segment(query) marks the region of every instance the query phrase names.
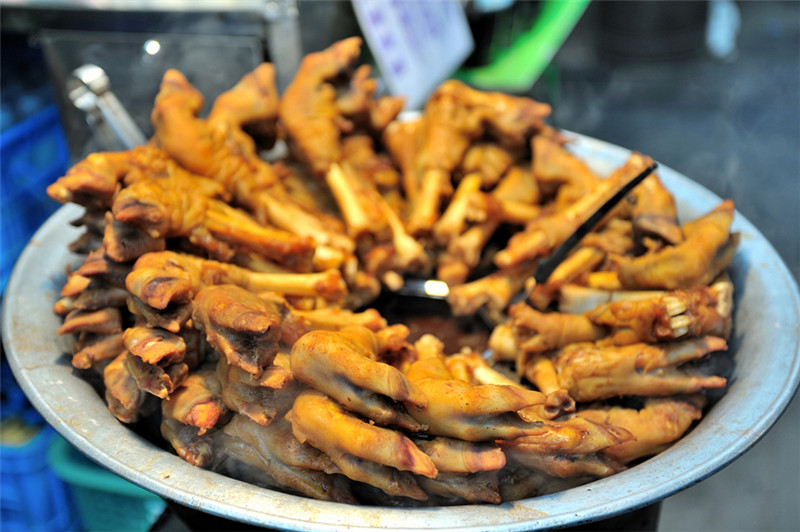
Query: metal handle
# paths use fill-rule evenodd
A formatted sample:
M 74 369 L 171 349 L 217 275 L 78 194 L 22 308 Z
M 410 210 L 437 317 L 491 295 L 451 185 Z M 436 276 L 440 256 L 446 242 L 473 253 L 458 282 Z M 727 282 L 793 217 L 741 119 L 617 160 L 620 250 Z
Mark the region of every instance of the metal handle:
M 123 106 L 111 90 L 110 81 L 105 71 L 99 66 L 92 64 L 85 64 L 74 70 L 71 77 L 67 80 L 66 85 L 68 96 L 75 106 L 87 113 L 87 121 L 92 128 L 98 141 L 108 149 L 129 149 L 147 142 L 146 138 Z

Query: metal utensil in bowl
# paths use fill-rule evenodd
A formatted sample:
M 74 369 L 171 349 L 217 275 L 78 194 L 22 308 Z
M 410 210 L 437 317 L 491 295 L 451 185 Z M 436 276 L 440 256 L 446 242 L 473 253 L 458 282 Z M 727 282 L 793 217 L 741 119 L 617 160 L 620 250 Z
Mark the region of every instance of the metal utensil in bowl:
M 66 82 L 67 94 L 75 106 L 86 113 L 86 119 L 96 140 L 107 150 L 129 149 L 146 143 L 146 138 L 111 89 L 111 84 L 108 76 L 102 68 L 93 64 L 84 64 L 73 71 L 71 76 Z

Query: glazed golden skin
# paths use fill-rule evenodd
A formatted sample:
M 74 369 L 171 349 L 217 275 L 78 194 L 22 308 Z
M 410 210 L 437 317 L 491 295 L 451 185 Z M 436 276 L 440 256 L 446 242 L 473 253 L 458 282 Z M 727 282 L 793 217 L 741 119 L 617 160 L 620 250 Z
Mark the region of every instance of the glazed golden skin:
M 427 495 L 419 487 L 410 473 L 432 478 L 436 476 L 437 470 L 427 455 L 417 448 L 411 440 L 396 431 L 370 424 L 349 413 L 340 405 L 320 392 L 309 390 L 300 394 L 295 401 L 292 411 L 292 426 L 295 437 L 301 442 L 306 442 L 322 451 L 332 459 L 344 474 L 353 480 L 362 481 L 377 487 L 391 495 L 399 495 L 418 500 L 427 500 Z
M 421 357 L 407 368 L 406 373 L 409 380 L 417 386 L 428 399 L 428 406 L 406 405 L 411 416 L 427 426 L 431 434 L 451 437 L 474 442 L 514 438 L 539 430 L 539 425 L 524 421 L 516 412 L 531 406 L 543 404 L 546 400 L 545 395 L 536 391 L 501 385 L 476 385 L 455 379 L 445 365 L 441 342 L 429 335 L 419 339 L 417 349 Z
M 684 240 L 676 245 L 666 247 L 656 252 L 633 258 L 622 256 L 612 256 L 622 288 L 633 289 L 677 289 L 710 284 L 731 261 L 736 245 L 736 237 L 731 235 L 730 229 L 734 214 L 734 203 L 728 200 L 721 203 L 712 211 L 696 220 L 686 223 L 682 228 Z
M 717 276 L 735 250 L 736 236 L 730 233 L 733 205 L 726 202 L 709 215 L 678 226 L 673 198 L 655 174 L 644 181 L 590 234 L 545 282 L 530 287 L 534 267 L 615 187 L 653 161 L 638 153 L 606 179 L 573 154 L 566 136 L 543 123 L 551 108 L 526 98 L 476 91 L 452 80 L 441 85 L 417 120 L 395 121 L 403 100 L 380 95 L 368 68 L 356 66 L 361 40 L 352 38 L 308 58 L 283 98 L 276 93 L 272 65 L 261 65 L 216 99 L 207 118 L 199 117 L 203 97 L 179 71 L 166 72 L 152 113 L 156 134 L 146 147 L 86 157 L 47 191 L 58 200 L 89 208 L 75 223 L 86 231 L 70 248 L 89 255 L 68 277 L 54 310 L 65 319 L 59 333 L 75 335 L 74 367 L 103 373 L 109 411 L 124 423 L 137 422 L 161 405 L 163 437 L 185 460 L 284 491 L 340 502 L 399 505 L 496 503 L 543 494 L 616 472 L 680 439 L 702 414 L 703 402 L 676 395 L 725 386 L 724 376 L 693 374 L 694 362 L 724 349 L 731 330 L 732 286 Z M 383 289 L 398 290 L 408 275 L 434 276 L 449 283 L 453 313 L 482 313 L 504 322 L 493 330 L 490 358 L 468 349 L 448 353 L 433 335 L 412 339 L 408 326 L 390 323 L 375 309 L 365 308 Z M 287 155 L 261 154 L 279 139 L 290 147 Z M 522 290 L 529 290 L 526 302 L 509 307 Z M 499 239 L 510 232 L 517 234 L 504 250 Z
M 280 327 L 284 309 L 240 287 L 233 285 L 215 285 L 200 290 L 193 300 L 192 319 L 195 327 L 204 333 L 208 342 L 216 351 L 225 356 L 229 363 L 257 376 L 272 362 L 278 350 L 278 341 L 280 337 Z
M 248 198 L 251 203 L 256 192 L 274 185 L 277 179 L 270 165 L 258 157 L 253 139 L 241 131 L 240 113 L 236 112 L 229 115 L 220 111 L 203 120 L 197 116 L 203 104 L 203 97 L 179 71 L 172 69 L 165 72 L 152 113 L 156 142 L 173 158 L 190 171 L 213 178 L 223 184 L 232 195 L 247 205 Z M 277 98 L 277 91 L 274 87 L 274 69 L 268 64 L 255 71 L 248 79 L 257 91 L 272 94 L 271 98 Z M 270 120 L 277 110 L 276 104 L 273 111 L 266 114 Z M 239 86 L 238 90 L 243 90 L 246 86 Z M 251 210 L 257 206 L 250 203 Z
M 281 98 L 279 111 L 282 122 L 289 132 L 293 148 L 300 152 L 302 159 L 308 162 L 316 175 L 323 176 L 333 163 L 340 162 L 342 156 L 341 137 L 357 126 L 380 132 L 397 116 L 403 105 L 402 98 L 387 97 L 375 98 L 376 81 L 368 78 L 370 69 L 365 65 L 358 68 L 352 76 L 346 91 L 338 95 L 333 80 L 352 69 L 361 52 L 361 38 L 353 37 L 338 42 L 325 50 L 305 56 L 295 77 Z
M 620 407 L 587 407 L 577 415 L 583 418 L 624 428 L 634 435 L 634 439 L 611 446 L 605 449 L 603 453 L 617 462 L 625 464 L 641 458 L 654 455 L 668 447 L 686 433 L 692 424 L 702 417 L 702 410 L 707 400 L 701 395 L 683 397 L 649 398 L 641 409 Z
M 320 297 L 333 300 L 343 297 L 346 293 L 347 289 L 338 270 L 332 270 L 316 273 L 265 273 L 257 272 L 228 263 L 204 259 L 191 255 L 167 251 L 158 253 L 149 253 L 137 259 L 132 271 L 126 278 L 126 286 L 130 293 L 155 309 L 164 309 L 171 303 L 188 304 L 202 287 L 217 284 L 232 284 L 243 287 L 254 292 L 274 292 L 291 295 Z
M 422 407 L 427 405 L 427 399 L 418 388 L 393 366 L 376 360 L 377 356 L 377 340 L 372 332 L 365 328 L 355 326 L 336 332 L 318 330 L 307 333 L 293 345 L 291 353 L 291 369 L 297 379 L 328 395 L 350 410 L 361 414 L 381 425 L 394 425 L 413 432 L 427 429 L 406 412 L 406 404 Z
M 707 388 L 725 387 L 726 379 L 716 375 L 708 376 L 682 371 L 677 365 L 702 357 L 713 351 L 725 350 L 727 345 L 724 339 L 707 336 L 675 343 L 655 345 L 639 343 L 625 346 L 612 346 L 604 347 L 589 343 L 570 344 L 561 349 L 555 356 L 554 364 L 560 385 L 577 401 L 590 401 L 617 396 L 639 395 L 650 396 L 664 396 L 683 393 L 691 393 Z

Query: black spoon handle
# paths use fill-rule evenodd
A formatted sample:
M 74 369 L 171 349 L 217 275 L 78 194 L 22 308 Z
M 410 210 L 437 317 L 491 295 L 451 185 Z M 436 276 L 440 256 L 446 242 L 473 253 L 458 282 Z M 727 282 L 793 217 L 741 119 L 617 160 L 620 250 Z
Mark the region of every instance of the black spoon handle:
M 585 221 L 547 258 L 539 261 L 534 274 L 535 281 L 540 284 L 545 282 L 557 267 L 585 235 L 592 231 L 605 215 L 609 212 L 636 186 L 657 168 L 659 164 L 655 162 L 622 187 Z

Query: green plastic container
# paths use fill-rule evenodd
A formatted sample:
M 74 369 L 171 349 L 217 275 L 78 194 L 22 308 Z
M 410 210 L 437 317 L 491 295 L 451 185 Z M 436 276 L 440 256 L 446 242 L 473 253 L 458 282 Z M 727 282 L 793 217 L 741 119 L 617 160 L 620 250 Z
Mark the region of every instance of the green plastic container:
M 510 45 L 504 44 L 511 38 L 501 32 L 493 38 L 500 44 L 492 44 L 489 54 L 489 64 L 471 68 L 464 68 L 455 73 L 455 77 L 478 89 L 517 92 L 527 92 L 542 74 L 588 7 L 590 0 L 541 0 L 540 5 L 540 12 L 530 29 L 515 37 Z
M 48 449 L 48 460 L 53 471 L 71 489 L 73 497 L 82 525 L 81 529 L 89 532 L 102 531 L 128 531 L 132 532 L 149 530 L 161 515 L 166 507 L 165 503 L 160 497 L 125 480 L 91 461 L 60 437 L 54 437 Z

